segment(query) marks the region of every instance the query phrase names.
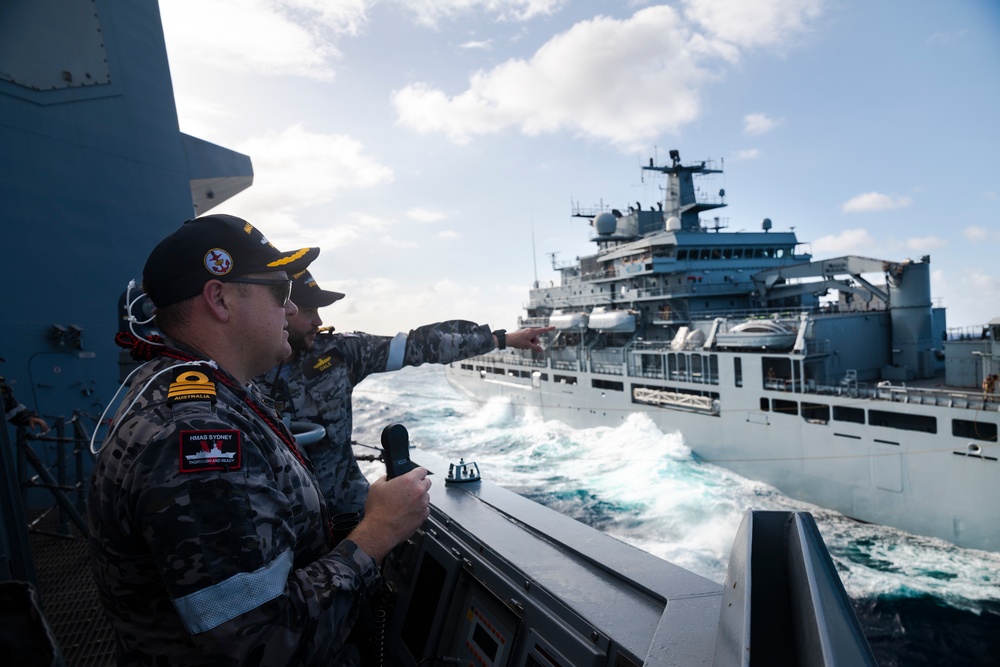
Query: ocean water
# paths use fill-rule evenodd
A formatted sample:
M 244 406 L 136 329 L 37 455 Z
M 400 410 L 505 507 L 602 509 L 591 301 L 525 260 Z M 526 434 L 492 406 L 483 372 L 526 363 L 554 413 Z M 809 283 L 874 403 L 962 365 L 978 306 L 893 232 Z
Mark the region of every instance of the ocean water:
M 1000 554 L 959 548 L 941 540 L 912 535 L 890 528 L 856 522 L 836 513 L 790 499 L 771 487 L 694 458 L 680 433 L 663 433 L 645 416 L 635 413 L 619 426 L 579 429 L 514 410 L 506 401 L 475 402 L 449 386 L 441 366 L 428 366 L 369 377 L 355 390 L 355 439 L 360 453 L 378 445 L 382 428 L 396 421 L 407 427 L 416 460 L 422 448 L 449 460 L 477 461 L 483 478 L 550 507 L 632 545 L 722 584 L 732 543 L 745 509 L 804 509 L 812 512 L 881 667 L 1000 665 Z M 368 476 L 385 474 L 380 463 L 362 464 Z

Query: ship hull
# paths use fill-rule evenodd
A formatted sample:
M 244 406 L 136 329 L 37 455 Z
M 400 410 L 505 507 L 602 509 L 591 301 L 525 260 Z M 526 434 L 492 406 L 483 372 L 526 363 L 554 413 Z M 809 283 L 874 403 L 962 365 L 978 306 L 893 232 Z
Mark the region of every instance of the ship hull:
M 502 397 L 518 408 L 535 410 L 545 419 L 558 420 L 575 427 L 615 426 L 637 411 L 647 415 L 665 433 L 679 432 L 690 449 L 699 458 L 772 485 L 791 497 L 831 509 L 858 520 L 897 527 L 908 532 L 942 538 L 962 547 L 1000 551 L 1000 536 L 995 519 L 995 508 L 1000 506 L 1000 445 L 955 435 L 953 421 L 997 426 L 1000 403 L 978 402 L 974 393 L 947 398 L 927 393 L 916 403 L 918 394 L 885 390 L 868 399 L 852 391 L 813 393 L 775 388 L 738 387 L 723 377 L 713 389 L 711 400 L 681 401 L 682 392 L 705 388 L 697 383 L 658 382 L 650 379 L 575 371 L 556 382 L 531 377 L 524 367 L 500 354 L 449 366 L 445 373 L 451 385 L 476 400 Z M 862 423 L 833 419 L 841 408 L 869 410 L 871 416 Z M 667 399 L 658 405 L 637 402 L 637 391 L 653 392 L 660 384 Z M 753 357 L 742 356 L 743 372 L 753 371 Z M 816 418 L 818 406 L 829 406 L 827 419 Z M 925 429 L 933 422 L 933 432 L 913 430 L 914 424 Z M 877 413 L 889 426 L 875 425 Z M 720 353 L 720 366 L 726 368 L 726 354 Z

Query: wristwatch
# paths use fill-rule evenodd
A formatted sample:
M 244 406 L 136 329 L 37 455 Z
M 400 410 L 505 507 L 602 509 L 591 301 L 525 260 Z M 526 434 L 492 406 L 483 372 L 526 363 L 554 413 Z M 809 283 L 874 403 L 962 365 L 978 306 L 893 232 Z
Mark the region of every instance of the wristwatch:
M 496 336 L 497 342 L 497 349 L 502 350 L 506 349 L 506 330 L 503 329 L 493 330 L 492 334 Z

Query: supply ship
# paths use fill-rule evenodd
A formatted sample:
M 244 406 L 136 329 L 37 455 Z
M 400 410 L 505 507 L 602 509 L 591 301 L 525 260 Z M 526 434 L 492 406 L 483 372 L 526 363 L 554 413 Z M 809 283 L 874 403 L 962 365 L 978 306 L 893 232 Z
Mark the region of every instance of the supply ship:
M 815 260 L 791 231 L 776 231 L 768 218 L 757 232 L 730 232 L 722 219 L 701 215 L 726 206 L 724 189 L 707 195 L 699 183 L 723 171 L 707 161 L 685 164 L 674 149 L 667 164 L 642 167 L 666 178 L 664 200 L 644 209 L 640 202 L 625 209 L 572 210 L 572 215 L 590 220 L 596 251 L 558 268 L 559 284 L 533 286 L 520 326 L 554 326 L 541 354 L 508 349 L 450 365 L 445 372 L 452 385 L 480 401 L 500 396 L 515 406 L 580 427 L 619 424 L 629 413 L 644 412 L 665 432 L 680 432 L 695 456 L 772 485 L 788 495 L 866 521 L 944 539 L 963 547 L 1000 551 L 1000 447 L 997 443 L 1000 397 L 995 393 L 1000 361 L 1000 317 L 970 330 L 949 331 L 944 308 L 933 305 L 930 288 L 930 257 L 893 261 L 854 256 Z
M 126 284 L 138 277 L 151 247 L 185 220 L 215 208 L 254 181 L 250 157 L 180 133 L 157 0 L 22 0 L 0 4 L 0 211 L 5 238 L 7 289 L 0 290 L 2 372 L 20 399 L 54 426 L 44 435 L 10 427 L 0 429 L 0 589 L 5 621 L 0 650 L 14 665 L 114 665 L 114 637 L 98 603 L 87 556 L 86 491 L 93 465 L 88 442 L 105 434 L 101 416 L 133 362 L 118 355 L 113 336 L 126 327 Z M 489 472 L 448 480 L 455 464 L 418 450 L 412 458 L 435 473 L 430 519 L 383 563 L 384 589 L 355 633 L 378 665 L 591 666 L 679 666 L 773 664 L 804 665 L 875 665 L 872 652 L 812 517 L 806 512 L 748 511 L 733 544 L 726 584 L 715 583 L 490 483 Z M 225 455 L 218 450 L 192 456 L 203 463 Z

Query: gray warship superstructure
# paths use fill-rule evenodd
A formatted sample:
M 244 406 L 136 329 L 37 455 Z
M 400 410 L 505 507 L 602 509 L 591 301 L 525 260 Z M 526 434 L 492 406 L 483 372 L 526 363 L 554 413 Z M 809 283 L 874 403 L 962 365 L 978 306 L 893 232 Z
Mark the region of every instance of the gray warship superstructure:
M 0 185 L 7 285 L 0 293 L 3 371 L 22 401 L 55 426 L 47 436 L 11 428 L 0 429 L 0 597 L 5 609 L 0 654 L 25 664 L 114 665 L 114 644 L 90 577 L 83 512 L 90 469 L 89 437 L 104 435 L 100 417 L 131 361 L 120 360 L 112 339 L 123 325 L 125 284 L 137 277 L 152 246 L 184 220 L 205 212 L 251 184 L 250 158 L 180 133 L 156 0 L 15 0 L 0 4 Z M 873 656 L 811 515 L 800 512 L 749 512 L 735 542 L 727 584 L 714 583 L 489 483 L 489 470 L 477 481 L 445 482 L 446 463 L 421 454 L 416 461 L 435 472 L 430 520 L 384 563 L 385 591 L 362 636 L 381 664 L 413 667 L 419 664 L 651 666 L 742 665 L 753 664 L 840 665 L 874 664 Z
M 449 382 L 474 398 L 506 397 L 512 404 L 576 426 L 614 425 L 641 410 L 665 432 L 680 432 L 695 456 L 771 484 L 792 497 L 841 512 L 850 517 L 944 539 L 965 547 L 1000 551 L 1000 447 L 997 443 L 1000 397 L 995 392 L 1000 363 L 1000 318 L 965 331 L 948 331 L 944 309 L 933 305 L 930 289 L 930 257 L 894 262 L 855 256 L 816 260 L 803 250 L 793 231 L 775 231 L 767 218 L 756 232 L 729 232 L 720 217 L 704 220 L 699 215 L 725 206 L 724 193 L 702 196 L 695 180 L 722 172 L 707 161 L 684 165 L 675 149 L 667 165 L 650 164 L 643 169 L 666 175 L 665 200 L 645 209 L 639 202 L 625 210 L 573 210 L 573 215 L 590 219 L 597 251 L 559 269 L 559 285 L 533 285 L 521 326 L 554 326 L 541 354 L 507 349 L 447 367 Z

